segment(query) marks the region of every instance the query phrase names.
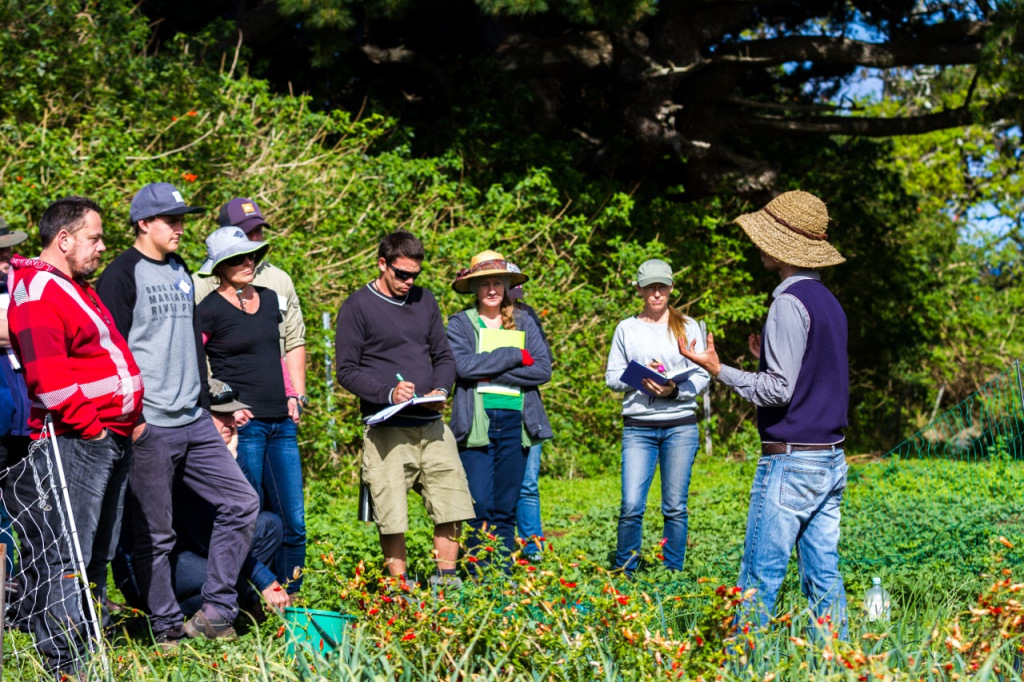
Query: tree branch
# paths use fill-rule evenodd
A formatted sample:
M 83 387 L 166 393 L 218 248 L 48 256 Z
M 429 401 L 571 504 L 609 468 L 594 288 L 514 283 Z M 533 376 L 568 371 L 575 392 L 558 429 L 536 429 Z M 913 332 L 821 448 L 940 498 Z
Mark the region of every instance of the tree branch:
M 968 105 L 920 116 L 884 118 L 878 117 L 848 117 L 840 116 L 797 119 L 767 116 L 738 116 L 729 121 L 729 127 L 737 133 L 782 134 L 798 136 L 803 135 L 854 135 L 872 137 L 884 137 L 900 135 L 916 135 L 954 127 L 958 127 L 1000 118 L 1000 113 L 1020 106 L 1023 100 L 1014 99 L 1001 102 L 978 113 L 973 113 Z
M 812 36 L 799 36 L 749 41 L 724 48 L 708 60 L 715 63 L 731 63 L 772 65 L 794 62 L 812 61 L 840 65 L 886 68 L 923 64 L 954 65 L 979 62 L 982 52 L 982 42 L 976 38 L 968 42 L 936 43 L 926 38 L 904 39 L 882 44 L 839 38 Z

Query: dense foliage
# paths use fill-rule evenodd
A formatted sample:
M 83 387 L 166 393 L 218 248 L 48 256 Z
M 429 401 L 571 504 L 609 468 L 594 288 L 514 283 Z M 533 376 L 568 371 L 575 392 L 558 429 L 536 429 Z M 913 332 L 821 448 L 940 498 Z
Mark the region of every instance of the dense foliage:
M 361 437 L 354 399 L 335 388 L 329 411 L 326 378 L 333 316 L 345 296 L 374 276 L 374 248 L 381 235 L 401 226 L 421 235 L 429 249 L 423 283 L 439 294 L 446 315 L 468 304 L 447 286 L 457 270 L 482 248 L 499 248 L 531 275 L 526 298 L 540 311 L 553 346 L 555 378 L 543 391 L 558 437 L 545 456 L 547 472 L 570 476 L 594 474 L 616 463 L 618 398 L 603 387 L 603 361 L 614 324 L 640 307 L 629 282 L 639 262 L 652 255 L 668 258 L 679 273 L 676 304 L 714 330 L 726 360 L 750 367 L 745 338 L 758 330 L 774 283 L 761 269 L 753 249 L 729 219 L 755 206 L 730 194 L 682 203 L 683 187 L 595 178 L 575 166 L 581 143 L 557 143 L 518 131 L 515 112 L 481 90 L 458 104 L 465 115 L 448 148 L 428 157 L 414 153 L 415 129 L 383 116 L 314 108 L 309 98 L 275 93 L 265 81 L 251 77 L 234 46 L 225 51 L 218 25 L 148 48 L 152 33 L 143 15 L 127 0 L 99 0 L 84 4 L 0 1 L 0 197 L 0 211 L 15 229 L 31 230 L 46 203 L 69 192 L 90 195 L 104 205 L 109 247 L 114 253 L 131 243 L 126 214 L 131 195 L 145 182 L 174 181 L 191 202 L 211 209 L 191 223 L 183 254 L 197 266 L 218 205 L 235 195 L 253 196 L 271 221 L 272 261 L 291 272 L 304 302 L 313 404 L 301 432 L 303 450 L 310 470 L 351 468 Z M 993 247 L 964 243 L 949 207 L 935 198 L 957 161 L 930 165 L 932 176 L 923 175 L 911 142 L 831 137 L 804 154 L 781 138 L 763 146 L 763 155 L 789 158 L 777 189 L 803 187 L 827 197 L 835 220 L 830 235 L 850 261 L 824 274 L 846 307 L 851 324 L 852 450 L 886 450 L 928 413 L 941 386 L 951 400 L 1020 352 L 1020 336 L 1012 333 L 1020 306 L 1014 242 Z M 740 451 L 750 445 L 750 408 L 719 388 L 713 394 L 717 451 Z M 1005 178 L 1017 178 L 1009 150 L 1000 168 Z M 977 341 L 998 334 L 998 345 Z

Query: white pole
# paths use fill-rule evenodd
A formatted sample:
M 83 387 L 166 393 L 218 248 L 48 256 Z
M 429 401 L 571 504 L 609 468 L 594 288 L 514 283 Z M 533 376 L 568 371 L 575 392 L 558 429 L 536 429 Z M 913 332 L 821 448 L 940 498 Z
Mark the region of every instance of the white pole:
M 74 559 L 81 582 L 84 587 L 85 597 L 89 617 L 95 639 L 96 650 L 100 652 L 105 671 L 107 667 L 107 661 L 101 645 L 102 639 L 99 620 L 96 614 L 91 591 L 72 509 L 61 458 L 52 422 L 48 414 L 46 418 L 46 426 L 56 466 L 70 531 Z M 95 650 L 90 642 L 90 652 Z
M 323 312 L 322 317 L 322 324 L 324 332 L 325 344 L 325 365 L 326 379 L 325 384 L 326 396 L 325 405 L 329 416 L 328 423 L 332 446 L 331 453 L 332 458 L 337 458 L 336 429 L 332 406 L 333 402 L 333 387 L 334 383 L 333 368 L 333 345 L 330 334 L 330 316 L 328 312 Z
M 710 395 L 712 389 L 713 381 L 710 381 L 704 393 L 703 400 L 705 427 L 705 448 L 706 454 L 709 458 L 712 453 L 712 424 L 711 420 L 712 412 L 712 407 Z M 699 326 L 702 336 L 705 340 L 707 336 L 706 325 L 704 321 L 700 321 Z

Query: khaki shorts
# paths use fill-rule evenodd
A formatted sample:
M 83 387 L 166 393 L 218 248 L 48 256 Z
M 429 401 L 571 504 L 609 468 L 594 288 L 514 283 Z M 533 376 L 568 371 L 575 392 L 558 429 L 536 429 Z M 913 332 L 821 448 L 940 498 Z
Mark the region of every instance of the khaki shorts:
M 472 499 L 453 434 L 443 420 L 439 419 L 414 427 L 366 427 L 362 463 L 362 479 L 369 487 L 374 506 L 374 518 L 382 535 L 408 532 L 408 492 L 411 488 L 420 494 L 429 516 L 435 524 L 468 520 L 475 517 Z

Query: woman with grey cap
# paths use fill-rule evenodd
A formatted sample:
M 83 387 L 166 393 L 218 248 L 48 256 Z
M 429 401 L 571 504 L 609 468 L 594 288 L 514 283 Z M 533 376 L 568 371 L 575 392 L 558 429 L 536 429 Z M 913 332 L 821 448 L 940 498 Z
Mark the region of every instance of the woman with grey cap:
M 696 412 L 696 397 L 708 386 L 709 374 L 699 367 L 678 384 L 669 379 L 663 384 L 646 377 L 640 390 L 623 381 L 622 376 L 632 360 L 667 377 L 672 377 L 693 366 L 678 353 L 679 340 L 702 341 L 697 322 L 669 305 L 669 297 L 673 290 L 673 274 L 670 265 L 663 260 L 651 259 L 641 265 L 634 283 L 643 301 L 642 313 L 621 321 L 615 329 L 605 375 L 607 387 L 624 394 L 622 405 L 623 426 L 622 445 L 622 496 L 614 567 L 631 576 L 637 569 L 642 542 L 643 517 L 648 494 L 656 468 L 660 465 L 664 524 L 662 555 L 665 568 L 681 572 L 684 564 L 688 523 L 687 497 L 692 467 L 699 441 Z
M 284 538 L 273 567 L 279 581 L 287 584 L 288 593 L 295 593 L 301 585 L 301 572 L 305 562 L 305 530 L 302 474 L 296 427 L 288 412 L 287 395 L 280 366 L 279 325 L 282 320 L 276 291 L 252 284 L 256 267 L 270 248 L 269 243 L 250 241 L 239 227 L 225 226 L 214 231 L 206 240 L 207 258 L 196 275 L 203 277 L 215 276 L 220 280 L 217 289 L 197 306 L 197 319 L 201 329 L 212 376 L 229 384 L 249 408 L 233 412 L 238 432 L 237 460 L 243 472 L 260 497 L 261 504 L 282 518 L 284 525 Z

